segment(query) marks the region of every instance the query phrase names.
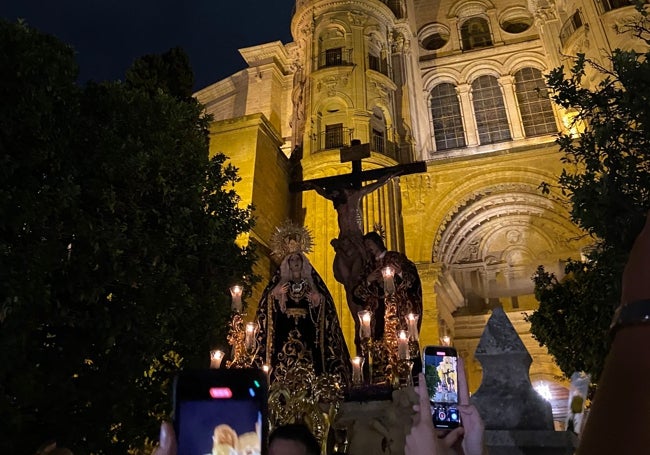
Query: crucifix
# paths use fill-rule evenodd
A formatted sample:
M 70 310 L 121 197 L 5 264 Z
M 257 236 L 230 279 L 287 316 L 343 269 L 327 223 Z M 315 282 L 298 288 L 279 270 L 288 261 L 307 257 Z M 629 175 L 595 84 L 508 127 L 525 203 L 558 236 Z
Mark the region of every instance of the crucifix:
M 353 290 L 362 276 L 369 258 L 363 242 L 361 211 L 361 202 L 364 196 L 382 186 L 391 178 L 395 176 L 426 172 L 426 163 L 422 161 L 376 169 L 362 171 L 362 159 L 370 157 L 370 144 L 361 144 L 359 140 L 353 140 L 351 146 L 341 148 L 340 159 L 342 163 L 352 162 L 352 171 L 348 174 L 290 183 L 290 192 L 301 192 L 313 189 L 322 196 L 332 201 L 338 216 L 339 237 L 330 241 L 335 251 L 333 266 L 334 276 L 345 288 L 347 302 L 356 324 L 358 325 L 356 315 L 362 308 L 354 299 Z M 362 185 L 369 180 L 373 183 Z

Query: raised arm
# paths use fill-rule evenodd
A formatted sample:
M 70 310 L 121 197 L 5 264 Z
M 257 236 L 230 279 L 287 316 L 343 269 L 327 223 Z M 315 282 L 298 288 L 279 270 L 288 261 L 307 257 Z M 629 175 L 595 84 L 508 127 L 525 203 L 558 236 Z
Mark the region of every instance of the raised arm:
M 369 184 L 362 187 L 361 191 L 363 196 L 372 192 L 382 186 L 390 179 L 401 174 L 401 171 L 395 171 L 395 172 L 388 174 L 382 176 L 374 182 Z
M 327 190 L 327 188 L 323 187 L 312 182 L 306 181 L 302 183 L 306 189 L 311 189 L 315 190 L 318 194 L 327 199 L 332 200 L 333 200 L 334 196 L 332 193 Z

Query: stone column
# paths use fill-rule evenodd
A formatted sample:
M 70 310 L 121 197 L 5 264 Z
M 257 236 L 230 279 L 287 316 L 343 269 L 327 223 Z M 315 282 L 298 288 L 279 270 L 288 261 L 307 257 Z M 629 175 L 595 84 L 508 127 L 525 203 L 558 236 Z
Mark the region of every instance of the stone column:
M 497 79 L 503 88 L 504 101 L 508 116 L 511 129 L 512 139 L 515 140 L 524 139 L 524 134 L 523 127 L 518 107 L 518 104 L 515 91 L 514 77 L 509 75 L 503 76 Z
M 469 84 L 459 84 L 456 89 L 460 99 L 461 111 L 463 118 L 465 121 L 464 125 L 468 146 L 474 146 L 478 145 L 478 141 L 477 130 L 473 107 L 470 97 L 471 88 Z

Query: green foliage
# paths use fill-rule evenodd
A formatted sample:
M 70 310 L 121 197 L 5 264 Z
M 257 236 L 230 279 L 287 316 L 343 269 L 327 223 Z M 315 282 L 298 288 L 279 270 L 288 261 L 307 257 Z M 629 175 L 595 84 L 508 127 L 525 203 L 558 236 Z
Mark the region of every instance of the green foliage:
M 535 295 L 540 304 L 540 308 L 528 317 L 534 337 L 542 344 L 546 346 L 555 359 L 562 372 L 569 378 L 574 371 L 584 371 L 592 374 L 592 380 L 597 381 L 603 366 L 610 340 L 606 334 L 620 293 L 620 282 L 622 259 L 612 250 L 604 252 L 594 252 L 588 262 L 569 260 L 565 269 L 566 275 L 560 280 L 540 266 L 534 276 Z
M 208 349 L 224 344 L 230 300 L 227 290 L 235 282 L 250 284 L 254 251 L 236 246 L 235 238 L 252 227 L 250 208 L 238 208 L 239 199 L 233 189 L 238 174 L 222 154 L 208 157 L 208 121 L 197 101 L 151 87 L 174 85 L 162 78 L 143 84 L 104 83 L 78 87 L 75 83 L 77 69 L 70 48 L 21 24 L 0 23 L 0 95 L 4 101 L 0 105 L 0 154 L 2 161 L 0 183 L 0 381 L 0 453 L 33 453 L 41 442 L 53 438 L 79 455 L 90 453 L 123 454 L 157 435 L 159 421 L 171 411 L 170 380 L 177 369 L 208 366 Z M 179 79 L 188 80 L 192 76 L 178 74 Z
M 650 62 L 644 55 L 631 51 L 615 50 L 611 58 L 612 70 L 608 70 L 586 60 L 582 54 L 577 58 L 571 73 L 567 78 L 561 66 L 550 73 L 548 82 L 555 92 L 554 100 L 563 107 L 577 111 L 576 121 L 585 125 L 584 131 L 576 138 L 566 134 L 559 137 L 558 142 L 565 155 L 563 160 L 566 166 L 559 179 L 559 184 L 572 203 L 572 218 L 582 228 L 617 249 L 629 249 L 643 223 L 650 196 L 650 112 L 647 108 L 650 102 Z M 580 85 L 588 64 L 603 75 L 603 79 L 593 91 Z
M 571 215 L 574 222 L 591 234 L 598 246 L 587 262 L 568 261 L 567 276 L 560 281 L 540 267 L 534 278 L 536 296 L 540 303 L 539 309 L 530 317 L 532 334 L 555 358 L 562 371 L 569 377 L 573 371 L 583 370 L 591 374 L 594 381 L 598 379 L 608 350 L 608 326 L 619 300 L 621 275 L 631 245 L 642 227 L 650 204 L 650 77 L 650 54 L 618 49 L 610 56 L 611 68 L 605 68 L 579 54 L 569 74 L 561 67 L 551 71 L 547 81 L 554 93 L 553 98 L 561 107 L 576 113 L 575 122 L 585 128 L 576 138 L 568 134 L 559 135 L 558 140 L 566 166 L 559 178 L 559 186 L 572 203 Z M 642 38 L 648 36 L 647 19 L 643 14 L 639 21 L 629 24 L 625 29 Z M 600 75 L 600 82 L 590 89 L 582 84 L 588 71 Z M 549 191 L 549 185 L 545 184 L 542 189 Z
M 154 93 L 160 91 L 180 99 L 191 99 L 194 80 L 187 54 L 180 48 L 174 48 L 162 54 L 145 55 L 137 59 L 126 73 L 126 81 L 130 86 L 142 89 L 149 93 Z

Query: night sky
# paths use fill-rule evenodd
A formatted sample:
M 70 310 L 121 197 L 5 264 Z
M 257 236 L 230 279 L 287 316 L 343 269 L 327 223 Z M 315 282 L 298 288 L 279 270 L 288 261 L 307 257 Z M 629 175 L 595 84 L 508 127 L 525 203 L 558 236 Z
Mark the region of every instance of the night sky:
M 135 58 L 146 54 L 161 53 L 173 47 L 182 47 L 188 53 L 195 76 L 195 90 L 204 87 L 244 68 L 245 63 L 236 49 L 278 40 L 286 44 L 292 40 L 289 29 L 294 0 L 256 0 L 250 1 L 198 0 L 5 0 L 0 2 L 0 17 L 12 21 L 22 18 L 32 27 L 54 35 L 75 48 L 80 69 L 80 82 L 122 79 L 125 72 Z

